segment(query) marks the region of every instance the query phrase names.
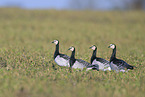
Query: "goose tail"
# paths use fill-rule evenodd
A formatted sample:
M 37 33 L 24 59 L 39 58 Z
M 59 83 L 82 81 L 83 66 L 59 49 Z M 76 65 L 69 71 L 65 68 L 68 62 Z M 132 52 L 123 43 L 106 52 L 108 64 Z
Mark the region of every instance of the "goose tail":
M 133 70 L 132 69 L 138 68 L 135 66 L 131 66 L 130 64 L 129 69 Z

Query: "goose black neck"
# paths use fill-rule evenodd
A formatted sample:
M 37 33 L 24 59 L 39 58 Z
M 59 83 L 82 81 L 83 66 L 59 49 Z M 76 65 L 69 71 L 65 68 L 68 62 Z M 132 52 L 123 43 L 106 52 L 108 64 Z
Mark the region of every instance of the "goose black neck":
M 72 52 L 71 57 L 72 58 L 76 59 L 75 58 L 75 48 Z
M 91 59 L 91 65 L 93 61 L 96 57 L 96 54 L 97 48 L 94 50 L 93 51 Z
M 110 59 L 110 63 L 115 57 L 116 59 L 116 46 L 113 50 L 112 55 Z
M 59 42 L 56 46 L 55 53 L 54 54 L 54 58 L 56 58 L 56 57 L 59 53 Z
M 75 60 L 75 48 L 73 52 L 72 50 L 72 52 L 69 63 L 70 63 L 70 67 L 72 67 L 75 62 L 76 58 Z

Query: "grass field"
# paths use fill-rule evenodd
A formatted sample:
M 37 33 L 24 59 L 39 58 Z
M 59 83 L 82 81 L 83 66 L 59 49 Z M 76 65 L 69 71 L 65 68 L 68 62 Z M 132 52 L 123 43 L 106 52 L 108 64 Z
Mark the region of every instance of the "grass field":
M 67 11 L 45 10 L 25 10 L 13 8 L 14 9 L 6 8 L 0 8 L 0 68 L 0 97 L 89 97 L 106 97 L 144 97 L 145 95 L 145 11 L 112 11 L 108 12 L 94 11 Z M 89 62 L 92 52 L 89 47 L 95 44 L 98 48 L 97 56 L 99 56 L 108 60 L 111 56 L 112 50 L 107 48 L 111 42 L 117 44 L 117 57 L 124 60 L 130 64 L 137 67 L 137 69 L 124 73 L 107 72 L 99 71 L 82 71 L 74 70 L 71 74 L 67 68 L 60 67 L 56 65 L 53 59 L 53 54 L 55 49 L 55 45 L 51 43 L 54 39 L 58 39 L 60 42 L 60 52 L 64 53 L 70 56 L 71 52 L 66 50 L 71 46 L 76 46 L 76 58 L 80 58 Z M 7 65 L 7 67 L 2 67 L 3 65 Z

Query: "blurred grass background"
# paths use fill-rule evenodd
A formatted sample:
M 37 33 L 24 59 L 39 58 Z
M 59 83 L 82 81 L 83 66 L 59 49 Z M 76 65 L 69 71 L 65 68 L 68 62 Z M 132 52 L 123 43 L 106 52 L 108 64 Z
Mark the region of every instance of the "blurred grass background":
M 0 97 L 49 97 L 89 97 L 99 96 L 118 97 L 144 97 L 145 93 L 145 50 L 145 27 L 145 15 L 144 11 L 77 11 L 72 11 L 40 10 L 26 10 L 14 8 L 0 8 L 0 55 L 2 63 L 6 63 L 8 67 L 2 67 L 0 70 Z M 51 43 L 54 39 L 58 39 L 60 42 L 60 52 L 64 53 L 70 56 L 71 52 L 66 50 L 71 46 L 76 46 L 76 58 L 80 58 L 89 62 L 92 52 L 89 48 L 90 46 L 95 45 L 98 47 L 97 55 L 108 60 L 111 56 L 112 50 L 107 48 L 110 43 L 115 43 L 117 46 L 117 57 L 126 61 L 130 64 L 139 67 L 132 71 L 125 73 L 119 73 L 117 74 L 113 72 L 91 71 L 88 72 L 84 71 L 81 72 L 74 69 L 73 73 L 69 73 L 67 68 L 60 67 L 56 65 L 53 59 L 53 54 L 55 49 L 55 45 Z M 51 66 L 55 65 L 55 69 Z

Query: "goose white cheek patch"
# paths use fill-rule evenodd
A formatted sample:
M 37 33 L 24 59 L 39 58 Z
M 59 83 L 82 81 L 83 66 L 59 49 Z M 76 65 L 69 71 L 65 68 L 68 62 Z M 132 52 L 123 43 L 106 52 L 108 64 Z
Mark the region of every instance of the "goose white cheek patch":
M 114 49 L 115 47 L 115 45 L 111 45 L 110 48 Z
M 94 46 L 91 48 L 94 50 L 97 48 Z
M 57 45 L 58 43 L 58 41 L 53 42 Z
M 74 48 L 73 47 L 69 50 L 74 51 Z

